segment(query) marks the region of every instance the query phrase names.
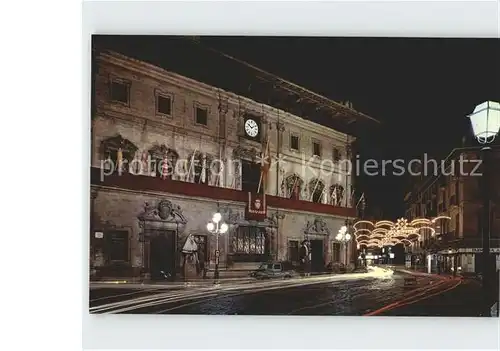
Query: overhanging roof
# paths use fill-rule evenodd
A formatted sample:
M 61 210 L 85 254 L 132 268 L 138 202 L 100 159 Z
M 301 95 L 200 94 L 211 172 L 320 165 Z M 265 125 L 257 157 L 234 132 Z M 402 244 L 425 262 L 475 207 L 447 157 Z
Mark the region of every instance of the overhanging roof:
M 204 83 L 230 91 L 258 102 L 272 106 L 327 127 L 354 136 L 359 137 L 381 122 L 374 118 L 328 98 L 245 62 L 209 47 L 205 47 L 199 38 L 144 36 L 94 36 L 94 46 L 99 50 L 113 50 L 134 58 L 139 59 Z

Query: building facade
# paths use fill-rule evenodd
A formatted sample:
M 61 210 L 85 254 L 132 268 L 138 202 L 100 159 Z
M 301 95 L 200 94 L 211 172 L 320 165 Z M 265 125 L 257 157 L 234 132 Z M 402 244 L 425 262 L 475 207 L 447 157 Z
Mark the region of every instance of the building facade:
M 427 266 L 430 271 L 459 271 L 463 273 L 476 273 L 481 272 L 483 261 L 481 256 L 482 250 L 483 181 L 479 147 L 454 149 L 447 157 L 439 161 L 423 160 L 420 164 L 422 172 L 426 168 L 421 177 L 415 177 L 411 189 L 406 196 L 406 217 L 411 220 L 419 217 L 434 218 L 442 216 L 450 219 L 442 219 L 436 227 L 435 233 L 428 232 L 423 235 L 407 249 L 408 261 L 414 264 Z M 492 152 L 493 159 L 490 164 L 491 183 L 489 185 L 491 202 L 490 241 L 491 252 L 496 255 L 496 270 L 500 269 L 500 185 L 498 181 L 500 174 L 500 151 L 496 146 Z
M 350 147 L 356 138 L 276 108 L 191 79 L 150 64 L 113 52 L 99 52 L 95 60 L 91 144 L 91 248 L 90 259 L 93 274 L 97 277 L 125 277 L 159 278 L 166 272 L 171 276 L 187 276 L 186 263 L 189 259 L 187 242 L 192 238 L 197 244 L 197 259 L 212 267 L 217 259 L 222 269 L 246 269 L 270 259 L 298 262 L 301 242 L 307 238 L 311 244 L 313 270 L 322 270 L 329 262 L 353 262 L 355 249 L 351 244 L 345 251 L 334 238 L 340 227 L 357 216 L 353 206 L 353 179 L 346 159 L 350 159 Z M 230 229 L 217 237 L 207 232 L 206 225 L 217 211 Z

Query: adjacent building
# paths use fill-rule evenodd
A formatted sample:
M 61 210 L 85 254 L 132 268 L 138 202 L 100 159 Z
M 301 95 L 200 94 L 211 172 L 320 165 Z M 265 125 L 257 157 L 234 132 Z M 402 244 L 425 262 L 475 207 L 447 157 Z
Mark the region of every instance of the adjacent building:
M 425 233 L 411 246 L 407 248 L 407 261 L 413 264 L 429 266 L 431 271 L 451 271 L 455 270 L 465 273 L 474 273 L 481 272 L 482 262 L 481 255 L 482 251 L 483 181 L 479 147 L 464 147 L 452 151 L 447 157 L 436 160 L 426 156 L 419 164 L 420 176 L 415 176 L 405 199 L 406 205 L 406 217 L 410 220 L 421 217 L 434 218 L 441 216 L 450 218 L 441 220 L 436 227 L 435 234 L 429 231 Z M 491 236 L 490 240 L 491 252 L 496 253 L 496 268 L 500 269 L 500 181 L 500 151 L 497 146 L 493 146 L 493 159 L 489 167 L 491 172 L 490 197 L 492 202 L 491 209 Z
M 190 238 L 196 242 L 198 259 L 206 262 L 212 268 L 217 258 L 222 270 L 248 269 L 270 259 L 298 262 L 299 248 L 303 240 L 308 239 L 311 244 L 313 270 L 321 270 L 330 262 L 352 262 L 355 258 L 355 248 L 351 243 L 347 251 L 334 238 L 342 225 L 355 219 L 353 173 L 349 171 L 348 164 L 356 138 L 347 128 L 349 124 L 378 122 L 347 105 L 338 103 L 278 78 L 272 83 L 276 90 L 285 90 L 293 102 L 323 116 L 317 120 L 330 120 L 347 129 L 342 131 L 287 111 L 284 99 L 263 103 L 164 69 L 158 66 L 114 52 L 100 50 L 94 53 L 91 170 L 90 258 L 93 277 L 114 277 L 161 278 L 166 271 L 170 276 L 186 276 L 187 243 Z M 230 229 L 217 237 L 207 231 L 206 225 L 217 211 Z

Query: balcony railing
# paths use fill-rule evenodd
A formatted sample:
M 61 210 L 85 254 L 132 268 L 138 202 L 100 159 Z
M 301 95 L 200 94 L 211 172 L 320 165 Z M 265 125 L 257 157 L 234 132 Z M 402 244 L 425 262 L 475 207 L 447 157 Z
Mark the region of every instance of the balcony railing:
M 145 191 L 169 193 L 183 195 L 189 197 L 198 197 L 216 200 L 224 200 L 244 203 L 248 203 L 248 192 L 239 190 L 181 181 L 143 175 L 135 175 L 127 173 L 110 175 L 101 177 L 101 169 L 92 167 L 91 170 L 91 185 L 98 186 L 104 186 L 137 191 Z M 356 217 L 356 209 L 349 207 L 342 207 L 302 200 L 298 200 L 280 197 L 270 195 L 266 195 L 266 202 L 268 207 L 301 211 L 341 216 L 342 217 Z

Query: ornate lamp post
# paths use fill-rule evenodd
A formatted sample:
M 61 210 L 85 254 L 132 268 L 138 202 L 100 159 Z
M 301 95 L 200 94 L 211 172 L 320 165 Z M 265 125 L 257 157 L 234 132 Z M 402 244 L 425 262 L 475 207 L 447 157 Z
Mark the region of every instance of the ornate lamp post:
M 468 116 L 470 119 L 474 135 L 480 144 L 484 145 L 481 150 L 483 165 L 483 170 L 482 174 L 483 180 L 483 212 L 482 229 L 483 257 L 482 282 L 484 293 L 488 303 L 492 302 L 494 287 L 491 280 L 493 276 L 489 271 L 494 271 L 495 264 L 494 257 L 490 252 L 491 211 L 490 186 L 491 184 L 489 166 L 490 166 L 491 148 L 486 145 L 493 142 L 500 129 L 500 103 L 497 102 L 487 101 L 475 107 L 474 112 Z
M 347 229 L 349 229 L 345 225 L 340 228 L 338 233 L 336 236 L 336 240 L 340 242 L 344 245 L 345 245 L 345 264 L 347 267 L 348 262 L 347 258 L 348 254 L 348 243 L 351 239 L 351 235 L 348 233 Z
M 216 236 L 215 264 L 214 283 L 217 283 L 219 278 L 219 235 L 226 233 L 228 230 L 228 225 L 222 221 L 222 215 L 218 212 L 213 215 L 212 221 L 208 223 L 206 227 L 208 231 Z

